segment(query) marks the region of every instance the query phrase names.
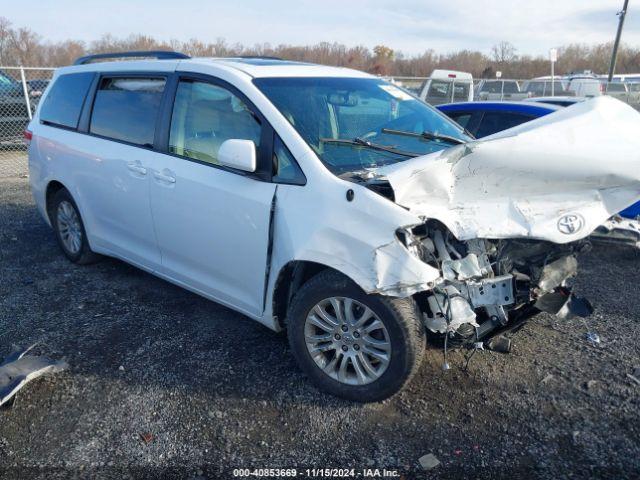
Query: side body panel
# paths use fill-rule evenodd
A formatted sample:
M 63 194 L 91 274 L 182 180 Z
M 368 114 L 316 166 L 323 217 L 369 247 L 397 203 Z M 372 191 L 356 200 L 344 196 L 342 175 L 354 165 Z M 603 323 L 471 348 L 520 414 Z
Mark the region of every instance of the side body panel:
M 275 188 L 274 184 L 169 155 L 160 155 L 155 158 L 151 173 L 151 201 L 158 241 L 162 256 L 162 274 L 253 316 L 262 314 L 265 272 L 266 268 L 270 210 Z M 169 183 L 163 177 L 175 178 L 175 183 Z

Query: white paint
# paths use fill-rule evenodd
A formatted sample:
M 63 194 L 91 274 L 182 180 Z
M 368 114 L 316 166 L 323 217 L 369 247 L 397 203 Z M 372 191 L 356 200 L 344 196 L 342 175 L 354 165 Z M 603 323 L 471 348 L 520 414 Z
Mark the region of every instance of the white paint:
M 218 152 L 218 162 L 222 165 L 248 172 L 255 172 L 256 168 L 256 148 L 253 140 L 233 139 L 223 141 Z
M 419 216 L 441 220 L 458 239 L 485 238 L 531 238 L 566 243 L 586 237 L 613 215 L 640 199 L 640 113 L 620 101 L 600 96 L 478 141 L 379 169 L 379 173 L 387 176 L 394 190 L 397 202 Z M 558 228 L 558 222 L 566 215 L 577 215 L 584 220 L 582 227 L 573 233 L 565 233 Z
M 292 261 L 316 262 L 341 272 L 369 293 L 405 297 L 442 282 L 441 271 L 423 262 L 396 238 L 396 230 L 421 224 L 427 217 L 441 220 L 458 239 L 532 237 L 563 243 L 584 237 L 613 214 L 639 198 L 639 114 L 616 100 L 605 98 L 589 101 L 480 141 L 377 170 L 387 175 L 396 193 L 396 204 L 362 186 L 333 176 L 287 120 L 252 83 L 252 76 L 299 76 L 368 77 L 348 69 L 299 64 L 259 66 L 226 60 L 196 59 L 177 62 L 169 61 L 118 62 L 70 67 L 61 71 L 172 71 L 177 69 L 210 75 L 234 85 L 254 104 L 275 130 L 301 166 L 308 182 L 303 186 L 270 183 L 210 165 L 40 124 L 37 113 L 30 125 L 34 136 L 29 148 L 31 186 L 38 208 L 48 222 L 45 206 L 45 189 L 52 179 L 66 186 L 78 203 L 92 250 L 122 259 L 181 286 L 240 311 L 274 329 L 280 328 L 272 310 L 277 276 Z M 478 262 L 472 258 L 449 265 L 452 275 L 477 276 Z M 571 235 L 558 230 L 558 221 L 565 215 L 579 215 L 584 226 Z M 271 205 L 275 197 L 273 244 L 269 278 L 265 278 Z M 345 196 L 350 188 L 355 193 L 351 202 Z M 470 312 L 462 312 L 461 318 L 471 321 Z

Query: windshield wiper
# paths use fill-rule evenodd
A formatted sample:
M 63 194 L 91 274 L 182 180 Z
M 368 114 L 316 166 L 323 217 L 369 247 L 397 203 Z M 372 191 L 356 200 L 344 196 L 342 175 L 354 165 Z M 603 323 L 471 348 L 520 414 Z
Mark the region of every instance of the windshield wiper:
M 346 139 L 322 138 L 318 139 L 323 143 L 332 143 L 336 144 L 360 146 L 374 150 L 387 152 L 404 156 L 411 157 L 421 156 L 421 153 L 410 152 L 397 149 L 396 148 L 379 144 L 370 142 L 359 137 L 357 137 L 352 140 Z
M 383 128 L 380 132 L 393 135 L 400 135 L 413 137 L 422 138 L 429 140 L 442 140 L 450 143 L 459 144 L 463 144 L 467 143 L 466 141 L 452 136 L 434 133 L 426 131 L 419 133 L 408 131 L 399 130 Z

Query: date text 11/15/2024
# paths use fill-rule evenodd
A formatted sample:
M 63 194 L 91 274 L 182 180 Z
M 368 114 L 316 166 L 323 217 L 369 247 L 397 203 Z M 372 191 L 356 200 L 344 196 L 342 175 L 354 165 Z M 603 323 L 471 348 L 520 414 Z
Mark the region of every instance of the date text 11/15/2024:
M 395 470 L 372 468 L 356 469 L 350 468 L 309 468 L 305 469 L 287 468 L 268 468 L 244 469 L 241 468 L 233 470 L 233 477 L 276 478 L 288 477 L 293 478 L 297 477 L 308 478 L 402 478 L 401 473 Z

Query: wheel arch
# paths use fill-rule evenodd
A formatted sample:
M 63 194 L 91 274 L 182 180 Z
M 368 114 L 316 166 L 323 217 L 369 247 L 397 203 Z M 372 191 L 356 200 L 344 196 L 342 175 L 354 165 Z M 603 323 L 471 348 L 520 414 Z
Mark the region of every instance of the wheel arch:
M 53 220 L 51 216 L 51 212 L 52 202 L 57 192 L 61 190 L 67 190 L 73 199 L 73 196 L 69 190 L 64 184 L 57 180 L 51 180 L 47 185 L 45 192 L 45 208 L 48 219 L 51 225 L 52 225 Z
M 302 285 L 321 272 L 327 270 L 333 271 L 350 279 L 353 283 L 357 285 L 357 283 L 347 275 L 340 271 L 328 265 L 317 262 L 302 260 L 292 260 L 285 264 L 279 271 L 274 287 L 272 298 L 272 309 L 274 321 L 279 328 L 286 329 L 286 323 L 287 311 L 296 292 Z

